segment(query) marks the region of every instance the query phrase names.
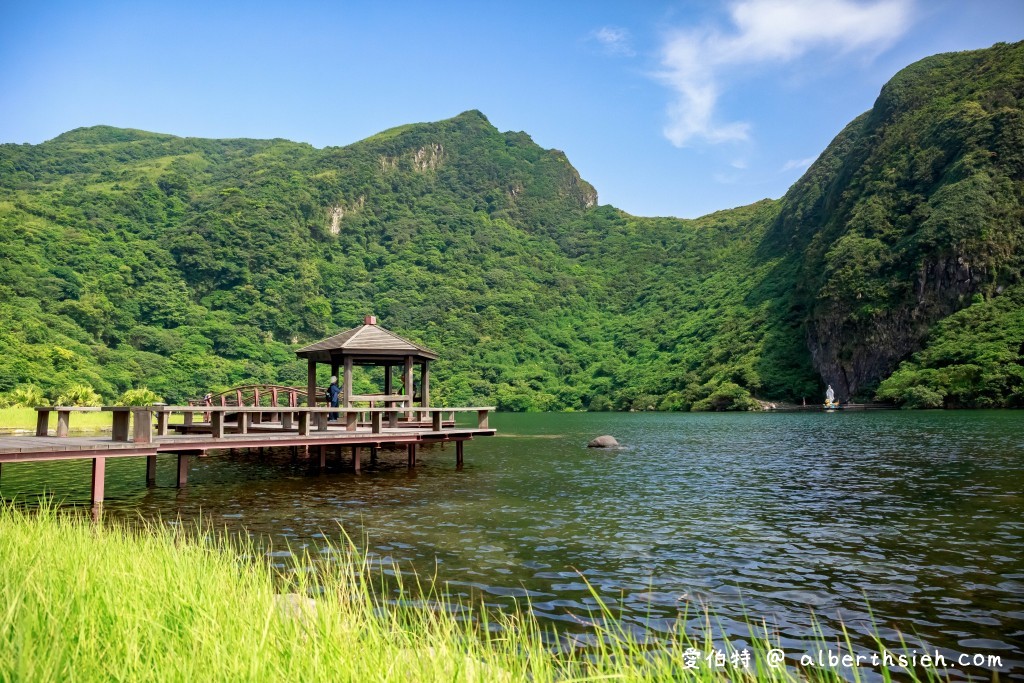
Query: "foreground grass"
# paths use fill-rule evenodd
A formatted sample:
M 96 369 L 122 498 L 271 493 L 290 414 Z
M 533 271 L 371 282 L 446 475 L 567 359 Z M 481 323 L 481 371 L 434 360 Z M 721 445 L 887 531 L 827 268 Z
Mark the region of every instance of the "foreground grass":
M 178 533 L 155 525 L 136 531 L 119 524 L 94 525 L 81 517 L 46 509 L 28 513 L 8 505 L 0 506 L 0 681 L 61 681 L 65 680 L 184 681 L 479 681 L 672 680 L 794 681 L 802 678 L 785 668 L 769 668 L 763 664 L 764 646 L 758 647 L 750 668 L 687 669 L 684 652 L 691 646 L 708 653 L 710 646 L 691 643 L 684 636 L 652 652 L 613 626 L 599 631 L 600 644 L 585 651 L 557 652 L 546 646 L 536 621 L 522 614 L 501 616 L 498 630 L 474 619 L 456 618 L 457 606 L 437 600 L 381 602 L 370 584 L 365 565 L 351 552 L 330 572 L 317 578 L 318 591 L 310 593 L 306 572 L 274 577 L 258 560 L 253 546 L 226 547 L 222 541 Z M 840 680 L 834 673 L 815 672 L 815 679 Z

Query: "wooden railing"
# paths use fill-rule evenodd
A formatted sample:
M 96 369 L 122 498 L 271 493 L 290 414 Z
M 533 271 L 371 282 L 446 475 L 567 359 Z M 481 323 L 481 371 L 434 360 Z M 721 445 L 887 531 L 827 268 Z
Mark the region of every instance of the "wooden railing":
M 455 413 L 473 412 L 477 413 L 477 429 L 488 429 L 491 407 L 379 408 L 298 407 L 206 406 L 176 406 L 155 405 L 144 407 L 122 407 L 108 406 L 101 409 L 113 413 L 113 441 L 128 441 L 130 418 L 134 417 L 133 442 L 150 443 L 154 436 L 154 420 L 155 416 L 155 436 L 166 436 L 170 429 L 170 415 L 179 413 L 183 415 L 183 425 L 194 426 L 196 414 L 209 416 L 209 427 L 212 438 L 224 438 L 226 431 L 228 414 L 235 414 L 234 434 L 247 434 L 254 426 L 280 422 L 280 431 L 297 431 L 300 436 L 307 436 L 313 431 L 328 431 L 328 414 L 337 414 L 342 417 L 346 431 L 356 431 L 360 423 L 369 423 L 371 434 L 382 434 L 385 420 L 399 413 L 405 413 L 408 421 L 419 420 L 419 415 L 430 415 L 431 429 L 438 432 L 454 427 Z M 446 426 L 445 416 L 448 416 L 451 427 Z
M 219 392 L 209 394 L 210 403 L 206 404 L 204 399 L 189 399 L 188 406 L 201 406 L 205 405 L 226 407 L 233 406 L 241 407 L 246 406 L 257 407 L 265 404 L 270 407 L 298 407 L 306 403 L 307 391 L 303 388 L 279 385 L 265 384 L 258 385 L 245 385 Z M 281 400 L 285 399 L 283 406 Z
M 57 414 L 56 437 L 68 437 L 69 429 L 70 414 L 73 412 L 91 412 L 100 411 L 101 407 L 81 406 L 39 406 L 35 408 L 37 415 L 36 436 L 48 436 L 49 413 L 54 410 Z

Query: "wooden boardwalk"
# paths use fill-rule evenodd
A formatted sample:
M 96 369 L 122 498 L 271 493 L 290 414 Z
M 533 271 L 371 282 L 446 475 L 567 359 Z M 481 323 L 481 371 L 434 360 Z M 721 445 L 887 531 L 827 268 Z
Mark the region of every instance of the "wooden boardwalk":
M 190 456 L 206 456 L 215 451 L 291 447 L 300 448 L 311 457 L 319 456 L 320 466 L 325 467 L 329 447 L 339 456 L 342 448 L 351 448 L 352 471 L 360 472 L 362 449 L 406 447 L 408 467 L 415 467 L 418 447 L 450 442 L 456 445 L 456 467 L 463 466 L 463 442 L 496 433 L 487 425 L 487 414 L 492 408 L 418 409 L 416 413 L 433 414 L 433 420 L 413 421 L 411 410 L 406 425 L 388 426 L 399 423 L 394 410 L 364 409 L 360 411 L 332 408 L 285 408 L 287 415 L 282 417 L 281 408 L 165 407 L 146 408 L 106 408 L 113 413 L 113 435 L 64 436 L 52 435 L 41 418 L 37 436 L 0 436 L 0 464 L 79 459 L 92 459 L 92 501 L 97 504 L 103 500 L 106 459 L 122 457 L 147 457 L 147 484 L 155 480 L 157 455 L 174 453 L 178 458 L 177 486 L 184 486 L 187 482 Z M 441 413 L 475 411 L 478 415 L 477 427 L 459 427 L 453 419 L 442 422 Z M 175 412 L 186 412 L 190 415 L 186 425 L 169 425 L 167 416 Z M 74 409 L 65 409 L 56 434 L 67 433 L 68 416 Z M 317 415 L 326 416 L 327 411 L 338 412 L 342 421 L 329 424 Z M 128 438 L 128 416 L 135 420 L 134 438 Z M 209 422 L 192 421 L 194 414 L 211 417 Z M 237 419 L 234 423 L 227 421 L 230 412 Z M 184 433 L 171 433 L 176 426 Z

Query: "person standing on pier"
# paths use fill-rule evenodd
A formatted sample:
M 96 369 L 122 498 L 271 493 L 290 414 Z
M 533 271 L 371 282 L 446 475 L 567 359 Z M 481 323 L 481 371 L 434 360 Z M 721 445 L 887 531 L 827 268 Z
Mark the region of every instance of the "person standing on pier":
M 339 398 L 341 391 L 338 385 L 338 381 L 337 376 L 332 375 L 330 379 L 331 383 L 326 392 L 326 397 L 329 403 L 330 407 L 337 408 L 339 404 Z M 328 417 L 329 421 L 337 420 L 338 416 L 337 412 L 331 412 Z

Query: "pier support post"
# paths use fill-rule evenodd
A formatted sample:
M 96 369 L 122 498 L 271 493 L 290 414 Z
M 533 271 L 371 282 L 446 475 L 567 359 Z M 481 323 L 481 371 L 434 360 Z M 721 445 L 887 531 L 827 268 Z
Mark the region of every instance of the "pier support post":
M 327 445 L 321 445 L 319 449 L 319 468 L 322 472 L 326 467 Z
M 189 464 L 189 455 L 186 453 L 179 453 L 178 456 L 177 481 L 177 487 L 180 488 L 186 486 L 188 478 Z
M 361 448 L 357 446 L 353 446 L 352 449 L 353 471 L 356 473 L 359 473 L 361 469 Z
M 376 463 L 378 456 L 378 447 L 375 445 L 370 447 L 370 455 L 371 463 Z
M 156 455 L 146 456 L 146 481 L 147 485 L 155 485 L 156 473 L 157 459 Z
M 456 442 L 456 461 L 457 469 L 461 469 L 463 467 L 464 459 L 464 441 L 460 440 Z
M 105 457 L 95 457 L 92 461 L 92 474 L 91 501 L 94 505 L 102 502 L 104 498 L 105 478 Z
M 416 444 L 409 444 L 407 447 L 407 463 L 409 468 L 415 467 L 416 463 Z

